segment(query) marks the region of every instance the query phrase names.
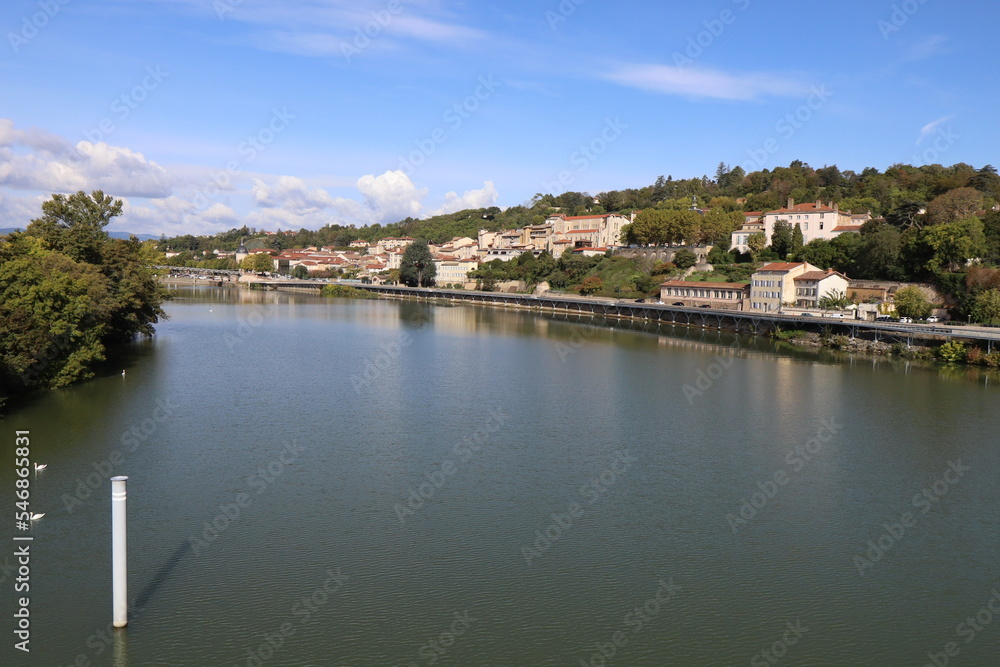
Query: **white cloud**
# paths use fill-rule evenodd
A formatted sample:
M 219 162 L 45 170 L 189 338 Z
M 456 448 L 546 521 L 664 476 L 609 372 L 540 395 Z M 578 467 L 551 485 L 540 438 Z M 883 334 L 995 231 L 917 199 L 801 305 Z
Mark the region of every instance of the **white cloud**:
M 483 188 L 479 189 L 466 191 L 462 196 L 458 196 L 456 192 L 448 192 L 445 196 L 445 201 L 442 206 L 428 213 L 429 216 L 451 213 L 467 209 L 489 208 L 495 204 L 499 196 L 492 181 L 486 181 Z
M 622 85 L 658 93 L 692 97 L 734 100 L 749 100 L 764 96 L 796 96 L 808 92 L 808 87 L 790 79 L 764 73 L 732 74 L 706 68 L 688 67 L 683 68 L 656 64 L 622 64 L 610 73 L 604 74 L 603 78 Z
M 938 119 L 931 122 L 921 128 L 916 144 L 919 145 L 927 138 L 933 135 L 941 125 L 953 119 L 956 115 L 952 114 Z
M 165 169 L 128 148 L 81 141 L 75 147 L 63 138 L 37 128 L 18 130 L 10 119 L 0 119 L 0 186 L 12 189 L 61 193 L 99 189 L 121 196 L 162 197 L 171 194 L 170 179 Z
M 422 206 L 421 201 L 427 194 L 427 188 L 417 189 L 402 170 L 386 171 L 381 176 L 365 175 L 357 180 L 357 188 L 364 197 L 365 202 L 375 221 L 384 223 L 397 221 L 407 217 L 418 217 Z

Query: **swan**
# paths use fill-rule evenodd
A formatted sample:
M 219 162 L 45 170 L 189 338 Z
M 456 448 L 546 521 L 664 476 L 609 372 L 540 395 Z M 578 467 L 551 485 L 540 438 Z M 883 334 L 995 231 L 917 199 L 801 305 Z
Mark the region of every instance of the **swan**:
M 47 466 L 47 464 L 41 464 L 36 462 L 35 464 L 34 462 L 34 468 L 37 472 L 38 471 L 44 470 Z
M 124 369 L 121 374 L 123 378 L 126 376 L 126 372 Z
M 46 513 L 32 513 L 30 517 L 30 520 L 34 521 L 39 520 L 46 515 L 44 514 Z

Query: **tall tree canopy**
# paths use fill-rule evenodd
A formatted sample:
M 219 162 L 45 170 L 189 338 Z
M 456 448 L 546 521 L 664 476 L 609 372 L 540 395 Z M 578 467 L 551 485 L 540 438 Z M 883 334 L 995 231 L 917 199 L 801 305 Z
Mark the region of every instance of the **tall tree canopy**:
M 436 268 L 427 242 L 418 239 L 406 247 L 401 259 L 400 270 L 400 278 L 408 287 L 429 287 L 435 284 Z
M 42 205 L 43 216 L 32 221 L 25 232 L 0 237 L 0 398 L 33 389 L 62 386 L 93 376 L 95 364 L 105 358 L 107 345 L 154 333 L 153 325 L 165 316 L 161 306 L 165 294 L 151 267 L 151 252 L 133 237 L 129 241 L 110 238 L 103 228 L 121 211 L 122 203 L 95 190 L 91 195 L 81 192 L 71 195 L 56 195 Z

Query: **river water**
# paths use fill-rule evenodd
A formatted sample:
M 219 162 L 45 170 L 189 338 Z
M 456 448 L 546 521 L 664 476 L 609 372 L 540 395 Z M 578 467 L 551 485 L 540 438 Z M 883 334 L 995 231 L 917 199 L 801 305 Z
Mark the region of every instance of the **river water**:
M 344 301 L 303 295 L 192 288 L 178 292 L 154 340 L 135 344 L 113 373 L 11 409 L 1 423 L 11 460 L 15 430 L 30 430 L 32 458 L 50 465 L 32 479 L 32 510 L 47 513 L 31 531 L 31 653 L 14 650 L 14 542 L 1 553 L 7 664 L 148 666 L 671 665 L 1000 665 L 1000 498 L 996 383 L 979 374 L 782 350 L 763 340 L 739 340 L 724 332 L 603 323 L 509 310 L 404 301 Z M 129 598 L 135 602 L 127 631 L 107 632 L 111 618 L 110 475 L 129 475 Z M 3 465 L 4 495 L 13 506 L 14 474 Z

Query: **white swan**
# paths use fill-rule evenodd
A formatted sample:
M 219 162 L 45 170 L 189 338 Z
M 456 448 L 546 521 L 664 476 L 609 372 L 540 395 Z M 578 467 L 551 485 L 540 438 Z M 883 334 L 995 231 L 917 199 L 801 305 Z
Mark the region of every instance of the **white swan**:
M 41 464 L 36 462 L 35 464 L 34 462 L 34 468 L 37 472 L 38 471 L 44 470 L 47 466 L 47 464 Z
M 46 513 L 32 513 L 30 517 L 30 520 L 34 521 L 39 520 L 46 515 L 44 514 Z
M 124 369 L 121 374 L 123 378 L 126 376 L 126 372 Z

